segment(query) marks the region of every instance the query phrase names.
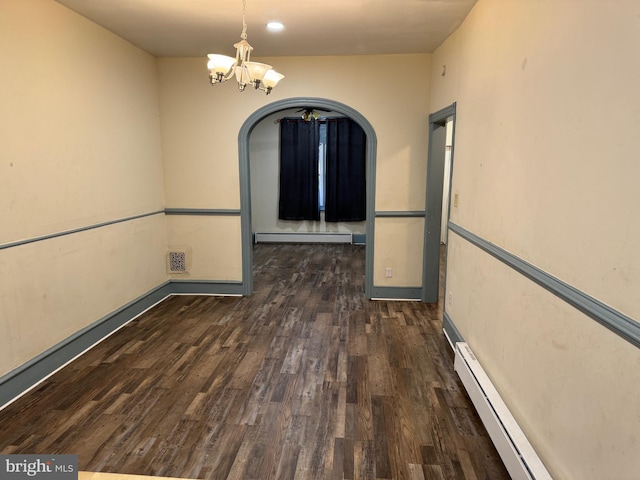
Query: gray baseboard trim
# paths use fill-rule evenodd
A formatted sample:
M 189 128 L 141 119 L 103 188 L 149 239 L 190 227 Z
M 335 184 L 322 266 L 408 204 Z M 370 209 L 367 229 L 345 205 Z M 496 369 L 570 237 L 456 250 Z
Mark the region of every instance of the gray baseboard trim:
M 375 218 L 424 218 L 426 214 L 424 210 L 422 211 L 375 211 Z
M 172 280 L 170 285 L 171 289 L 171 294 L 180 295 L 218 295 L 241 296 L 243 293 L 243 283 L 227 281 L 228 282 L 216 281 L 178 280 Z
M 366 234 L 352 234 L 352 243 L 355 245 L 366 245 Z
M 456 327 L 451 318 L 446 311 L 443 314 L 443 329 L 453 349 L 455 350 L 455 344 L 459 342 L 464 342 L 464 339 Z
M 539 285 L 591 318 L 640 349 L 640 322 L 616 310 L 570 285 L 552 276 L 529 263 L 454 223 L 449 222 L 448 226 L 450 230 Z
M 166 282 L 75 333 L 19 367 L 0 377 L 0 409 L 31 389 L 71 361 L 159 302 L 171 295 L 191 294 L 196 295 L 242 295 L 242 282 L 192 281 L 171 280 Z
M 411 300 L 420 301 L 422 292 L 421 287 L 386 287 L 374 286 L 373 285 L 371 299 L 400 300 Z

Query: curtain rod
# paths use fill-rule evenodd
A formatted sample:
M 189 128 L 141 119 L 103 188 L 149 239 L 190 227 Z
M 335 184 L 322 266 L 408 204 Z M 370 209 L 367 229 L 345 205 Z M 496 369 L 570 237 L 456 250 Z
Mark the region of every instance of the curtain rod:
M 345 116 L 336 116 L 334 117 L 320 117 L 316 119 L 313 120 L 321 123 L 325 123 L 329 120 L 334 119 L 347 119 L 351 117 Z M 312 120 L 305 120 L 299 117 L 284 117 L 274 120 L 275 124 L 279 123 L 283 120 L 302 120 L 308 122 Z

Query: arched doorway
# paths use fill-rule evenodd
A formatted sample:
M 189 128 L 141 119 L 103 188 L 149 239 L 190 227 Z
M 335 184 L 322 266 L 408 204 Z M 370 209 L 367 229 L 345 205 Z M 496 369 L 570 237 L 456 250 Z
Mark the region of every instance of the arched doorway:
M 354 109 L 344 104 L 329 99 L 309 97 L 297 97 L 277 101 L 258 109 L 243 123 L 238 136 L 239 154 L 241 218 L 242 253 L 242 295 L 250 295 L 253 291 L 252 252 L 251 190 L 250 177 L 249 138 L 255 125 L 268 115 L 285 109 L 306 107 L 323 108 L 338 112 L 355 120 L 363 129 L 367 138 L 367 197 L 365 267 L 365 296 L 370 299 L 373 285 L 373 252 L 375 201 L 375 174 L 377 143 L 377 137 L 372 126 L 364 116 Z

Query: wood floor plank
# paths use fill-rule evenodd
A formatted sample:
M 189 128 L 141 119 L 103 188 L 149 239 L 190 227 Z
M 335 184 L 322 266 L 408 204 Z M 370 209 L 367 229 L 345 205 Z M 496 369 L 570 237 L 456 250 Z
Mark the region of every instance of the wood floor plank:
M 262 244 L 254 246 L 254 294 L 248 297 L 172 296 L 145 313 L 0 412 L 0 453 L 78 453 L 82 480 L 139 480 L 108 475 L 148 475 L 200 479 L 309 479 L 476 479 L 508 480 L 508 475 L 453 369 L 453 356 L 442 334 L 442 304 L 428 305 L 419 302 L 367 301 L 364 296 L 364 247 L 348 245 L 290 245 Z

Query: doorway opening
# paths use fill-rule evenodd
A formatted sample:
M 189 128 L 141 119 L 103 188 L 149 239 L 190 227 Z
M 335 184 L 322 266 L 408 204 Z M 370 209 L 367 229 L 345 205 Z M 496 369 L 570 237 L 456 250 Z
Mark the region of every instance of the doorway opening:
M 239 132 L 240 190 L 241 210 L 242 266 L 242 295 L 250 295 L 253 291 L 253 261 L 252 257 L 253 237 L 252 207 L 251 196 L 251 154 L 250 137 L 256 126 L 267 117 L 277 113 L 294 109 L 319 109 L 331 111 L 352 119 L 364 130 L 366 137 L 366 206 L 365 235 L 366 240 L 365 253 L 365 296 L 370 299 L 373 282 L 373 260 L 375 172 L 377 145 L 377 140 L 375 132 L 367 119 L 354 109 L 344 104 L 332 100 L 320 98 L 301 97 L 282 100 L 265 106 L 255 111 L 244 123 Z
M 252 233 L 256 243 L 270 242 L 283 243 L 353 243 L 364 247 L 366 243 L 366 141 L 363 130 L 351 119 L 338 112 L 323 109 L 312 119 L 304 118 L 309 109 L 284 109 L 266 117 L 255 125 L 250 137 L 250 156 Z
M 444 278 L 446 270 L 446 227 L 450 212 L 450 191 L 452 182 L 453 160 L 455 133 L 456 103 L 434 113 L 429 116 L 429 144 L 427 170 L 425 238 L 424 248 L 423 283 L 422 300 L 426 303 L 437 303 L 441 295 L 440 282 L 440 276 L 442 271 L 444 285 Z

